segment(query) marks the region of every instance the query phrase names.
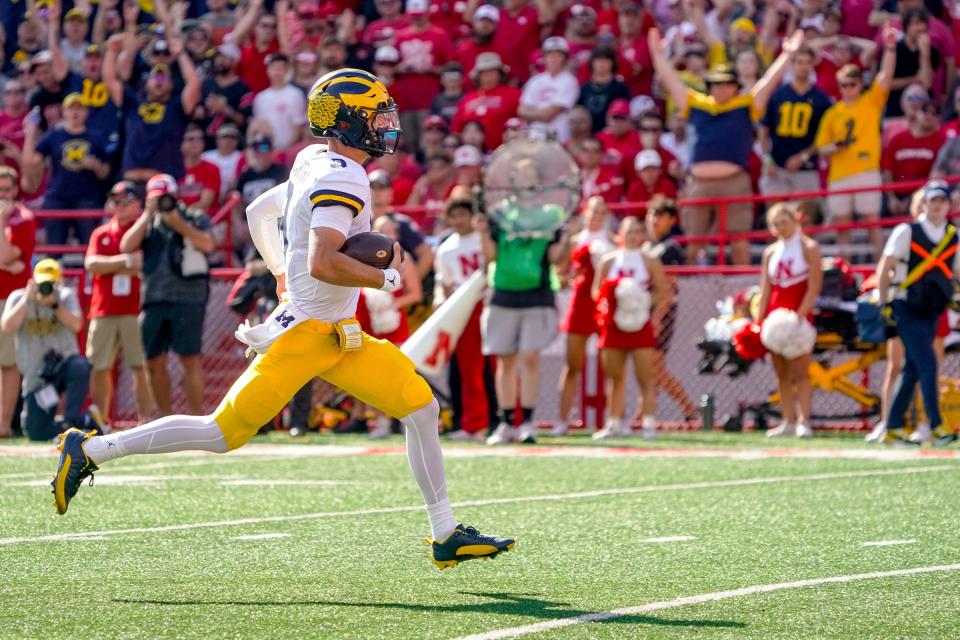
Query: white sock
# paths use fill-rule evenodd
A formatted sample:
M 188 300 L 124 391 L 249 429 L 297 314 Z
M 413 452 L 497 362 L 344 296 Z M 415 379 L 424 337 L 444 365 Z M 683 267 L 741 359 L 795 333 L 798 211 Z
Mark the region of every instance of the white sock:
M 622 426 L 622 419 L 615 417 L 609 417 L 606 422 L 606 428 L 612 430 L 617 431 L 621 430 Z
M 642 428 L 645 430 L 655 430 L 657 426 L 657 422 L 655 417 L 650 415 L 645 415 L 642 419 Z
M 446 490 L 444 465 L 438 430 L 439 404 L 434 398 L 430 404 L 401 419 L 405 427 L 408 462 L 426 505 L 434 540 L 443 540 L 453 532 L 457 524 L 452 512 Z
M 113 459 L 135 454 L 154 454 L 194 450 L 200 450 L 221 453 L 227 452 L 227 445 L 221 430 L 212 416 L 196 416 L 176 415 L 165 417 L 129 430 L 114 432 L 108 435 L 93 437 L 83 445 L 84 452 L 98 465 Z

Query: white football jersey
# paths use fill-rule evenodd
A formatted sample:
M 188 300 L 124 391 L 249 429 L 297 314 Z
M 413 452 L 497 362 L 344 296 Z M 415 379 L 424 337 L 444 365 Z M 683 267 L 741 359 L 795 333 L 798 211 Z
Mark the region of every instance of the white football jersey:
M 286 269 L 286 286 L 288 294 L 297 307 L 313 318 L 326 322 L 337 322 L 355 316 L 360 288 L 338 286 L 319 281 L 310 275 L 308 257 L 309 238 L 313 229 L 319 227 L 335 228 L 348 238 L 371 229 L 370 182 L 362 166 L 350 159 L 329 151 L 325 145 L 316 144 L 307 147 L 298 154 L 288 179 L 284 208 L 284 234 Z M 353 217 L 348 220 L 345 215 L 330 217 L 333 211 L 343 211 L 338 207 L 345 207 Z
M 454 233 L 441 243 L 437 249 L 435 261 L 436 277 L 437 283 L 450 287 L 452 291 L 460 286 L 476 271 L 484 267 L 484 261 L 479 230 L 465 235 Z

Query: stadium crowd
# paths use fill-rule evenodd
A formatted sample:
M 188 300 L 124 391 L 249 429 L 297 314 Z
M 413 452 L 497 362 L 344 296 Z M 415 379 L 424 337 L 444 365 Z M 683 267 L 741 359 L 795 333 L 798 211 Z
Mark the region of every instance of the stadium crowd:
M 313 139 L 306 124 L 307 93 L 318 76 L 345 67 L 367 68 L 383 80 L 401 111 L 403 151 L 368 163 L 374 214 L 412 255 L 423 290 L 403 298 L 403 307 L 443 299 L 467 274 L 451 274 L 449 260 L 472 230 L 484 231 L 478 251 L 489 261 L 505 250 L 495 233 L 472 221 L 472 196 L 490 153 L 527 129 L 549 131 L 572 153 L 582 173 L 583 222 L 564 230 L 548 262 L 569 266 L 583 236 L 633 246 L 644 236 L 667 247 L 671 263 L 709 264 L 716 256 L 716 245 L 703 237 L 718 231 L 718 206 L 701 202 L 675 210 L 669 200 L 861 188 L 874 190 L 805 199 L 798 206 L 807 219 L 839 224 L 907 214 L 911 192 L 876 190 L 885 183 L 960 175 L 960 86 L 956 78 L 958 7 L 935 0 L 795 0 L 587 0 L 506 0 L 492 5 L 483 0 L 200 0 L 193 2 L 89 0 L 0 0 L 2 77 L 0 212 L 7 229 L 0 275 L 4 300 L 29 285 L 34 243 L 87 245 L 85 266 L 96 278 L 87 352 L 91 394 L 99 407 L 110 405 L 110 371 L 119 345 L 133 370 L 141 416 L 148 414 L 151 393 L 162 413 L 171 411 L 166 355 L 172 349 L 183 364 L 191 409 L 199 412 L 204 380 L 199 361 L 208 267 L 218 265 L 225 224 L 210 225 L 232 192 L 240 194 L 233 215 L 233 251 L 247 263 L 251 277 L 262 275 L 243 218 L 243 206 L 286 178 L 297 153 Z M 521 405 L 517 417 L 489 406 L 464 408 L 475 433 L 491 424 L 530 424 L 533 398 L 510 388 L 518 366 L 529 374 L 544 336 L 525 328 L 533 321 L 550 324 L 554 300 L 540 280 L 522 297 L 512 285 L 485 310 L 498 326 L 517 322 L 519 336 L 494 344 L 484 335 L 483 353 L 498 355 L 497 371 L 458 371 L 467 403 L 497 393 L 503 406 Z M 17 374 L 12 346 L 0 352 L 3 385 L 0 436 L 8 434 L 17 396 L 7 391 Z M 762 207 L 742 201 L 725 210 L 726 232 L 766 228 Z M 879 226 L 873 226 L 868 249 L 852 245 L 849 231 L 836 232 L 834 252 L 877 258 L 884 241 Z M 110 219 L 46 218 L 37 225 L 30 211 L 105 209 Z M 369 316 L 390 339 L 403 341 L 407 325 L 372 307 Z M 76 324 L 61 311 L 76 305 L 29 292 L 69 329 Z M 756 261 L 747 240 L 733 240 L 729 259 L 737 265 Z M 695 409 L 666 371 L 660 383 L 691 416 Z M 652 396 L 652 362 L 634 360 L 645 398 Z M 665 301 L 671 284 L 650 264 L 654 301 Z M 563 400 L 569 410 L 579 359 L 569 357 Z M 157 207 L 163 195 L 175 196 L 176 206 Z M 643 426 L 654 424 L 647 406 Z

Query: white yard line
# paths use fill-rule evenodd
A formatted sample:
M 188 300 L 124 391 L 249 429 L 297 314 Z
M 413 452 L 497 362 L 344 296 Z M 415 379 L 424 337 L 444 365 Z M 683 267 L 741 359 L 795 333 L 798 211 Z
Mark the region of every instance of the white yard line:
M 917 542 L 915 539 L 911 539 L 907 540 L 889 540 L 865 542 L 861 546 L 868 547 L 880 547 L 887 546 L 904 545 L 913 544 Z
M 287 533 L 266 533 L 262 534 L 241 535 L 230 538 L 231 540 L 244 541 L 249 541 L 286 538 L 291 537 L 291 534 Z
M 444 446 L 444 456 L 450 458 L 498 457 L 546 457 L 613 458 L 632 457 L 651 458 L 723 458 L 735 460 L 758 460 L 774 458 L 853 459 L 893 461 L 960 458 L 960 449 L 938 449 L 916 448 L 896 449 L 880 447 L 841 449 L 780 447 L 776 448 L 663 447 L 557 446 L 539 445 L 533 446 L 478 447 L 468 446 Z M 225 455 L 212 454 L 207 452 L 180 452 L 168 455 L 179 457 L 201 457 L 210 462 L 197 462 L 198 465 L 209 464 L 214 460 L 221 462 L 236 461 L 251 457 L 273 458 L 333 457 L 394 455 L 405 455 L 405 447 L 398 442 L 374 447 L 368 446 L 305 444 L 251 444 Z M 57 452 L 54 446 L 25 445 L 21 446 L 0 446 L 0 457 L 56 457 Z
M 761 485 L 787 482 L 814 481 L 889 476 L 956 471 L 959 467 L 951 465 L 825 473 L 806 475 L 791 475 L 647 486 L 627 488 L 604 489 L 580 492 L 462 501 L 451 505 L 456 508 L 595 498 L 609 496 Z M 279 522 L 306 521 L 342 517 L 350 517 L 420 511 L 425 507 L 421 505 L 412 505 L 358 510 L 258 517 L 135 528 L 130 528 L 34 536 L 24 536 L 0 538 L 0 545 L 33 542 L 63 541 L 78 537 L 94 535 L 110 536 L 177 531 Z
M 232 481 L 242 481 L 240 476 L 232 475 L 228 476 L 218 475 L 160 474 L 137 475 L 115 474 L 103 474 L 97 476 L 96 485 L 101 486 L 122 486 L 156 484 L 167 481 L 221 481 L 221 484 L 227 484 Z M 0 487 L 29 487 L 42 486 L 50 488 L 50 478 L 40 479 L 5 481 L 0 482 Z
M 301 480 L 271 479 L 229 479 L 219 483 L 224 486 L 324 486 L 355 485 L 363 483 L 352 481 L 328 480 L 315 480 L 307 479 Z M 204 477 L 200 476 L 197 480 Z
M 657 537 L 642 539 L 638 541 L 640 543 L 651 544 L 675 542 L 689 541 L 697 539 L 695 536 L 687 536 L 682 535 L 678 536 L 673 536 Z
M 749 586 L 737 589 L 689 596 L 642 605 L 557 619 L 491 631 L 459 638 L 456 640 L 494 640 L 544 632 L 589 622 L 600 622 L 627 616 L 643 614 L 685 606 L 701 604 L 745 596 L 829 584 L 940 572 L 953 572 L 960 571 L 960 563 L 955 564 L 940 565 L 876 572 L 818 578 L 771 584 Z

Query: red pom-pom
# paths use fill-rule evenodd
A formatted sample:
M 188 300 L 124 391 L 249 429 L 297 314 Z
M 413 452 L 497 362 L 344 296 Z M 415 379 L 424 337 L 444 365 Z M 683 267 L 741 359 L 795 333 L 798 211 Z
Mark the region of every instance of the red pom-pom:
M 763 358 L 767 351 L 761 340 L 761 325 L 754 322 L 744 327 L 734 334 L 732 341 L 734 349 L 739 356 L 748 361 L 754 361 Z

